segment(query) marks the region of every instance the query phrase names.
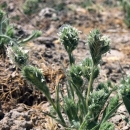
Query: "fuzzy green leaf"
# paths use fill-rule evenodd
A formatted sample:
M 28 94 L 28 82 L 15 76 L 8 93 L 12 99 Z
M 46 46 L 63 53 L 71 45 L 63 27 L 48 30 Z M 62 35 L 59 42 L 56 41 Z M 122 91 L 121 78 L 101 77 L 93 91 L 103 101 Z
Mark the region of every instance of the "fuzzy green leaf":
M 103 89 L 105 92 L 105 93 L 109 93 L 110 91 L 109 92 L 109 87 L 107 83 L 102 82 L 100 83 L 99 83 L 96 89 L 98 91 Z
M 110 47 L 109 45 L 110 41 L 107 37 L 101 35 L 100 31 L 97 29 L 93 29 L 95 30 L 91 31 L 89 35 L 87 40 L 89 47 L 90 51 L 93 61 L 94 65 L 100 64 L 99 63 L 101 59 L 103 53 L 104 54 L 109 51 Z
M 73 124 L 73 121 L 77 121 L 75 122 L 79 121 L 78 117 L 78 113 L 77 104 L 72 98 L 65 97 L 64 100 L 64 109 L 68 117 L 71 124 Z
M 87 77 L 88 82 L 89 81 L 92 69 L 92 63 L 93 65 L 92 60 L 93 59 L 87 58 L 84 60 L 83 61 L 81 66 L 82 74 L 86 79 Z M 93 79 L 97 78 L 99 74 L 99 68 L 97 67 L 95 67 L 93 77 Z
M 30 65 L 26 66 L 22 69 L 22 74 L 25 79 L 34 85 L 39 89 L 46 95 L 48 96 L 49 92 L 49 90 L 47 86 L 46 87 L 46 83 L 45 78 L 40 70 L 36 67 L 34 67 Z
M 99 115 L 101 111 L 109 96 L 109 93 L 105 93 L 105 91 L 103 90 L 98 90 L 100 91 L 95 91 L 90 94 L 89 101 L 89 110 L 91 113 L 92 118 L 94 115 L 94 117 L 98 117 L 98 115 Z
M 8 55 L 12 63 L 14 63 L 19 69 L 20 67 L 20 69 L 28 64 L 28 59 L 29 59 L 28 55 L 28 51 L 26 50 L 21 49 L 23 48 L 16 46 L 12 46 L 14 47 L 8 47 L 7 51 L 8 53 Z
M 83 80 L 81 76 L 82 75 L 81 66 L 72 65 L 70 69 L 70 76 L 74 84 L 80 89 L 80 88 L 83 84 Z

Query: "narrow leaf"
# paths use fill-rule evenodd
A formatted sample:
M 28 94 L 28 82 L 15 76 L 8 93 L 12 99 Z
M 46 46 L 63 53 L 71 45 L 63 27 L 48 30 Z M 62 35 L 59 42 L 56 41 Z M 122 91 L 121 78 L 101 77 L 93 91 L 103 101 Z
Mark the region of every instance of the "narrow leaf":
M 108 120 L 111 116 L 118 108 L 122 103 L 119 104 L 112 109 L 105 117 L 102 122 L 103 123 Z
M 126 96 L 122 96 L 123 101 L 127 110 L 129 113 L 130 115 L 130 99 Z
M 61 120 L 57 119 L 58 118 L 46 112 L 41 111 L 43 112 L 41 113 L 45 113 L 43 114 L 47 115 L 55 120 L 60 124 L 63 126 L 65 126 L 65 125 Z
M 90 130 L 99 130 L 100 124 L 97 125 L 93 128 Z

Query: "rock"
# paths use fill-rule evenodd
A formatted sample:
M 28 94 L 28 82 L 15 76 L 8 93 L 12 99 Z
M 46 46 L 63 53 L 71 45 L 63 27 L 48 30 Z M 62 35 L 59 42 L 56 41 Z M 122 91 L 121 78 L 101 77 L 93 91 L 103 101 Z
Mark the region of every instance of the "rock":
M 77 9 L 76 7 L 76 12 L 80 14 L 84 14 L 87 13 L 87 10 L 83 8 L 78 7 Z
M 119 74 L 118 73 L 114 73 L 110 75 L 110 79 L 114 82 L 116 83 L 119 82 L 120 78 L 121 79 Z
M 126 111 L 127 113 L 126 107 L 125 109 L 125 105 L 122 105 L 118 108 L 117 113 L 121 114 L 125 114 Z
M 24 110 L 24 108 L 20 106 L 20 107 L 17 108 L 18 113 L 19 112 L 23 112 Z
M 39 14 L 39 15 L 41 19 L 45 18 L 49 18 L 56 17 L 56 12 L 55 14 L 56 11 L 52 8 L 44 8 L 46 9 L 42 9 Z
M 18 111 L 14 109 L 9 112 L 10 116 L 9 114 L 10 118 L 14 119 L 18 118 L 23 115 L 22 113 L 18 112 L 16 112 Z M 6 114 L 6 116 L 7 116 L 7 115 Z
M 110 120 L 112 121 L 112 123 L 118 124 L 122 119 L 123 118 L 119 115 L 117 115 L 113 116 Z
M 103 57 L 103 60 L 111 62 L 114 61 L 118 61 L 124 58 L 125 56 L 123 53 L 117 50 L 112 49 L 114 50 L 111 49 L 109 54 L 108 52 L 106 57 Z
M 55 32 L 55 27 L 52 25 L 50 25 L 50 27 L 45 33 L 46 38 L 48 36 L 49 36 Z
M 8 6 L 8 11 L 11 12 L 13 11 L 15 7 L 14 4 L 15 3 L 9 3 Z
M 24 128 L 28 129 L 32 129 L 33 126 L 32 121 L 23 121 L 22 123 L 20 122 L 21 127 Z
M 34 41 L 39 43 L 40 44 L 48 44 L 53 43 L 54 39 L 55 40 L 57 39 L 54 37 L 40 37 L 35 40 Z
M 124 130 L 129 130 L 129 127 L 127 126 L 125 126 L 121 129 Z
M 5 124 L 6 125 L 2 126 L 0 125 L 1 130 L 10 130 L 10 126 L 9 126 Z
M 49 58 L 53 58 L 52 51 L 48 51 L 50 50 L 44 52 L 44 57 Z
M 28 130 L 32 129 L 33 125 L 30 115 L 28 115 L 22 111 L 24 111 L 24 108 L 20 108 L 20 107 L 17 109 L 13 109 L 8 113 L 6 113 L 4 117 L 0 122 L 0 126 L 1 130 L 11 130 L 9 129 L 13 130 L 17 130 L 21 129 L 19 130 L 28 129 Z M 18 112 L 19 111 L 21 112 Z

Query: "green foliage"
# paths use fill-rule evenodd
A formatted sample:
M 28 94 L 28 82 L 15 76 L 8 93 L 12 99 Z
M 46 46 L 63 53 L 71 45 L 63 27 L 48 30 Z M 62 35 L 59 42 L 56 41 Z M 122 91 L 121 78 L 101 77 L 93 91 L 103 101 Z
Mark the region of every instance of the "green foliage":
M 109 93 L 109 87 L 111 87 L 111 83 L 112 82 L 108 81 L 106 82 L 102 83 L 104 82 L 99 83 L 96 89 L 98 91 L 103 89 L 105 92 L 105 93 Z
M 130 114 L 130 104 L 129 106 L 130 102 L 130 98 L 127 96 L 123 96 L 122 98 L 126 108 L 129 114 Z
M 7 50 L 9 59 L 10 57 L 11 62 L 15 64 L 18 68 L 21 68 L 28 64 L 28 57 L 29 59 L 28 55 L 28 51 L 27 50 L 23 50 L 21 47 L 15 46 L 11 46 L 13 47 L 8 47 Z
M 6 15 L 4 11 L 2 10 L 0 10 L 0 50 L 2 51 L 3 49 L 3 52 L 5 48 L 5 44 L 8 45 L 6 44 L 11 44 L 12 42 L 12 40 L 10 39 L 14 38 L 14 29 L 12 25 L 9 25 L 9 20 Z
M 85 8 L 93 5 L 93 0 L 84 0 L 81 2 L 81 6 Z
M 119 88 L 119 92 L 120 92 L 122 96 L 129 96 L 130 94 L 130 76 L 129 74 L 126 78 L 126 79 L 121 80 L 121 82 Z
M 125 20 L 124 21 L 129 28 L 130 26 L 130 0 L 122 0 L 121 3 L 123 7 L 123 9 L 125 13 Z
M 121 3 L 125 12 L 127 12 L 128 11 L 129 13 L 129 8 L 130 0 L 122 0 Z
M 83 76 L 88 79 L 89 82 L 90 78 L 90 77 L 93 64 L 92 59 L 88 58 L 86 58 L 82 63 L 82 68 L 81 66 Z M 99 74 L 99 68 L 97 67 L 95 67 L 93 77 L 93 79 L 97 78 Z
M 28 37 L 24 39 L 18 41 L 16 42 L 20 45 L 26 43 L 31 40 L 37 38 L 41 36 L 42 32 L 38 30 L 34 30 L 36 31 L 33 31 L 31 35 Z
M 81 66 L 72 65 L 70 69 L 70 76 L 72 81 L 77 87 L 81 87 L 83 84 L 83 80 L 81 76 L 82 74 Z
M 23 6 L 23 10 L 25 14 L 30 15 L 34 13 L 35 13 L 38 8 L 38 2 L 40 1 L 36 0 L 26 0 Z
M 6 56 L 6 49 L 8 53 L 8 57 L 9 56 L 11 61 L 19 68 L 21 69 L 24 66 L 28 64 L 28 55 L 27 51 L 21 49 L 23 48 L 19 47 L 24 43 L 28 43 L 27 42 L 40 36 L 41 36 L 41 31 L 33 31 L 33 32 L 29 37 L 19 40 L 19 38 L 15 36 L 15 30 L 13 26 L 14 25 L 9 24 L 9 20 L 4 11 L 0 9 L 0 55 L 4 55 L 5 58 Z
M 5 1 L 1 3 L 0 8 L 2 9 L 6 9 L 7 7 L 7 2 Z
M 93 29 L 95 30 L 91 31 L 89 35 L 87 40 L 90 50 L 90 51 L 94 65 L 100 64 L 99 63 L 101 59 L 102 55 L 109 51 L 110 48 L 109 43 L 110 45 L 110 40 L 106 37 L 101 35 L 100 31 L 97 29 Z
M 64 127 L 68 130 L 100 130 L 107 129 L 114 130 L 114 125 L 108 121 L 114 113 L 123 102 L 119 103 L 119 97 L 118 92 L 116 96 L 109 99 L 112 92 L 117 90 L 118 88 L 113 86 L 110 81 L 99 83 L 94 90 L 94 80 L 98 77 L 99 73 L 99 68 L 100 62 L 102 55 L 108 52 L 110 48 L 109 43 L 110 45 L 110 40 L 106 37 L 104 37 L 98 29 L 93 29 L 88 36 L 87 42 L 90 50 L 91 57 L 84 60 L 79 65 L 75 64 L 75 60 L 72 53 L 78 45 L 79 37 L 78 38 L 79 31 L 73 27 L 69 25 L 64 25 L 60 30 L 58 34 L 61 42 L 64 46 L 68 54 L 70 62 L 70 67 L 69 71 L 64 70 L 66 73 L 67 82 L 66 87 L 67 93 L 65 96 L 58 84 L 56 91 L 56 96 L 55 100 L 52 99 L 50 93 L 49 88 L 46 83 L 44 75 L 40 69 L 29 64 L 28 59 L 28 51 L 21 49 L 20 45 L 28 41 L 41 35 L 41 31 L 34 31 L 31 36 L 25 39 L 17 40 L 14 36 L 13 30 L 9 25 L 6 29 L 1 30 L 1 32 L 4 30 L 4 35 L 1 33 L 0 40 L 9 40 L 10 45 L 8 49 L 9 56 L 13 63 L 17 65 L 21 69 L 23 77 L 29 82 L 34 85 L 43 92 L 52 106 L 50 113 L 42 112 L 45 114 L 53 118 Z M 127 80 L 122 80 L 121 84 L 119 88 L 119 93 L 122 95 L 123 101 L 127 109 L 130 113 L 130 106 L 129 108 L 130 98 L 130 77 L 128 77 Z M 103 113 L 101 120 L 98 120 L 101 112 Z M 4 15 L 3 11 L 0 16 L 2 21 Z M 61 100 L 63 105 L 59 104 Z M 88 83 L 84 82 L 87 80 Z M 63 118 L 66 117 L 66 120 Z M 64 117 L 63 115 L 64 112 Z
M 116 96 L 111 98 L 109 101 L 108 106 L 106 106 L 106 110 L 105 108 L 102 119 L 102 123 L 106 122 L 109 118 L 110 119 L 112 115 L 118 108 L 122 103 L 119 103 L 119 97 L 117 94 Z
M 72 53 L 73 50 L 76 49 L 77 46 L 79 41 L 79 36 L 78 38 L 79 31 L 75 28 L 69 25 L 65 25 L 61 27 L 58 34 L 59 38 L 61 42 L 64 46 L 66 51 L 67 51 L 69 58 L 71 66 L 73 64 L 74 64 L 75 61 Z
M 72 125 L 74 120 L 75 121 L 77 121 L 75 122 L 79 121 L 77 114 L 78 116 L 78 107 L 74 100 L 71 98 L 69 98 L 65 97 L 64 100 L 64 108 L 65 112 L 68 117 L 69 120 Z
M 103 89 L 98 91 L 94 91 L 90 94 L 89 98 L 88 107 L 88 112 L 84 120 L 81 125 L 79 130 L 85 129 L 85 130 L 94 128 L 96 126 L 100 126 L 99 124 L 97 125 L 99 114 L 100 116 L 100 113 L 104 106 L 110 94 L 111 93 L 106 93 Z
M 44 92 L 45 95 L 48 95 L 49 94 L 49 90 L 47 86 L 46 85 L 45 77 L 44 77 L 42 73 L 37 67 L 29 66 L 25 66 L 22 70 L 22 74 L 25 79 L 33 84 L 37 87 L 39 88 L 37 89 L 39 89 L 43 92 Z
M 78 38 L 79 31 L 75 28 L 69 25 L 65 25 L 61 27 L 59 31 L 58 35 L 62 44 L 64 45 L 65 49 L 68 53 L 72 53 L 73 50 L 76 49 L 77 45 L 78 45 L 79 37 Z
M 101 111 L 103 107 L 106 102 L 107 98 L 108 100 L 109 94 L 110 93 L 104 93 L 106 92 L 102 89 L 103 90 L 95 91 L 94 92 L 90 94 L 89 101 L 89 107 L 88 108 L 91 114 L 91 116 L 95 118 L 99 116 L 100 112 Z
M 2 10 L 0 10 L 0 21 L 1 23 L 5 15 L 5 12 Z
M 112 111 L 114 107 L 118 105 L 119 101 L 119 96 L 117 94 L 116 96 L 111 98 L 109 102 L 108 107 L 106 109 L 106 115 L 111 112 L 111 109 Z
M 130 75 L 129 75 L 126 77 L 127 78 L 122 80 L 120 85 L 119 88 L 119 92 L 122 96 L 122 98 L 127 110 L 129 113 L 130 115 L 130 104 L 129 106 L 130 102 Z
M 93 122 L 93 118 L 91 118 L 91 113 L 88 113 L 85 117 L 83 121 L 78 130 L 85 130 L 92 129 L 95 125 L 96 127 L 96 122 Z
M 114 125 L 112 123 L 108 122 L 104 122 L 101 126 L 99 130 L 114 130 Z
M 111 88 L 112 84 L 108 81 L 107 83 L 100 83 L 97 88 L 96 91 L 93 91 L 93 85 L 94 79 L 98 77 L 99 72 L 99 68 L 98 65 L 100 62 L 102 55 L 109 51 L 110 47 L 109 45 L 110 41 L 107 37 L 103 36 L 102 35 L 99 30 L 96 29 L 91 32 L 90 33 L 87 40 L 90 51 L 90 52 L 92 59 L 91 58 L 87 58 L 81 62 L 83 63 L 79 65 L 75 65 L 74 61 L 72 65 L 71 65 L 69 73 L 71 78 L 70 87 L 68 91 L 71 90 L 70 94 L 73 97 L 69 96 L 68 97 L 66 101 L 65 99 L 65 104 L 69 103 L 66 107 L 67 111 L 66 116 L 67 114 L 70 124 L 74 127 L 78 130 L 85 130 L 90 129 L 97 130 L 99 129 L 101 124 L 106 126 L 104 127 L 108 128 L 113 129 L 113 125 L 112 125 L 108 123 L 103 123 L 106 122 L 117 109 L 120 105 L 118 101 L 118 97 L 112 98 L 108 103 L 108 108 L 103 112 L 105 113 L 100 123 L 96 123 L 98 122 L 98 118 L 104 106 L 110 95 L 115 89 Z M 78 44 L 77 40 L 76 41 L 76 43 L 73 39 L 78 39 L 78 33 L 71 35 L 70 31 L 68 31 L 68 28 L 63 28 L 62 32 L 60 29 L 60 39 L 62 44 L 64 45 L 65 49 L 68 53 L 72 54 L 72 51 L 76 48 Z M 85 98 L 81 96 L 84 91 L 82 88 L 84 82 L 83 77 L 87 79 L 89 81 L 86 98 Z M 79 127 L 76 127 L 72 125 L 72 121 L 79 122 L 77 123 L 81 125 L 75 125 Z M 74 100 L 76 96 L 75 95 L 79 96 L 78 97 L 78 101 L 77 102 Z M 72 110 L 71 111 L 72 107 L 75 115 L 75 118 L 71 112 Z M 77 104 L 79 105 L 78 109 L 76 109 L 77 107 L 78 106 L 74 104 Z M 72 44 L 74 41 L 75 43 L 76 44 Z M 82 100 L 82 106 L 81 103 L 80 103 Z M 70 26 L 68 26 L 69 28 L 70 30 Z M 84 111 L 83 113 L 80 111 Z M 76 32 L 78 32 L 77 29 Z M 86 102 L 83 101 L 86 100 Z M 74 91 L 76 92 L 71 92 Z M 101 128 L 102 130 L 102 125 Z
M 54 7 L 57 11 L 61 11 L 65 9 L 65 3 L 61 2 L 61 3 L 55 5 Z
M 0 55 L 3 55 L 4 59 L 6 56 L 5 52 L 6 53 L 5 49 L 6 51 L 6 46 L 8 45 L 12 45 L 13 41 L 14 43 L 13 39 L 15 38 L 14 34 L 14 30 L 13 26 L 9 24 L 9 20 L 6 15 L 6 13 L 2 10 L 0 8 Z
M 48 86 L 46 84 L 45 78 L 41 71 L 42 70 L 40 70 L 36 67 L 29 65 L 25 66 L 24 66 L 22 70 L 22 74 L 24 78 L 32 84 L 34 85 L 40 90 L 44 93 L 48 100 L 51 104 L 53 107 L 55 111 L 58 115 L 60 119 L 61 120 L 56 120 L 64 126 L 65 126 L 65 123 L 63 118 L 61 114 L 61 112 L 59 106 L 59 99 L 57 96 L 58 101 L 57 99 L 57 104 L 56 106 L 51 98 L 50 92 Z M 52 117 L 54 116 L 50 114 L 51 118 Z

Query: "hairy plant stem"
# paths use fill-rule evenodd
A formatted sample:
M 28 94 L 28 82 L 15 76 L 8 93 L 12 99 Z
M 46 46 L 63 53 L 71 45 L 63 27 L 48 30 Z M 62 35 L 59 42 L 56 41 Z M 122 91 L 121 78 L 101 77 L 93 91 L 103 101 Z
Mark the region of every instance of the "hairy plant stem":
M 59 112 L 53 101 L 50 97 L 51 96 L 48 96 L 46 95 L 47 98 L 49 102 L 50 102 L 54 109 L 57 113 L 63 124 L 62 125 L 66 126 L 66 124 L 62 115 L 60 111 Z
M 68 53 L 70 63 L 71 67 L 73 63 L 74 65 L 75 61 L 72 53 Z
M 18 44 L 22 44 L 27 42 L 33 39 L 33 38 L 37 38 L 35 37 L 36 33 L 35 33 L 31 35 L 25 39 L 24 39 L 20 41 L 18 41 Z
M 93 65 L 92 64 L 92 69 L 90 78 L 88 88 L 86 99 L 86 106 L 88 109 L 88 104 L 90 92 L 92 87 L 93 82 L 93 78 L 95 66 Z
M 86 124 L 88 123 L 87 120 L 88 116 L 91 115 L 90 111 L 88 111 L 88 112 L 85 116 L 85 117 L 78 130 L 82 130 L 85 129 Z
M 9 37 L 6 35 L 0 35 L 0 38 L 6 38 L 12 41 L 15 41 L 13 40 Z

